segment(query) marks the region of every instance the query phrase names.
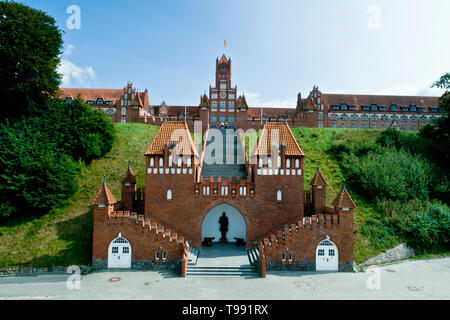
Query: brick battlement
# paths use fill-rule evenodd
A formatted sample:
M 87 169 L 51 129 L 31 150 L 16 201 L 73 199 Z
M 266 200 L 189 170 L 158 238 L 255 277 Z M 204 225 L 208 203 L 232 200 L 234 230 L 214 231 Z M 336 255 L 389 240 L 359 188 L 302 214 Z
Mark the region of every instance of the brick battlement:
M 195 196 L 208 196 L 229 197 L 227 198 L 236 197 L 253 197 L 255 194 L 255 188 L 254 183 L 252 183 L 247 179 L 243 179 L 239 177 L 235 177 L 235 182 L 232 177 L 228 177 L 228 179 L 222 179 L 222 177 L 217 177 L 217 181 L 214 183 L 214 177 L 211 176 L 208 181 L 202 177 L 199 177 L 199 182 L 195 183 L 194 192 Z
M 118 219 L 122 219 L 126 221 L 134 222 L 136 225 L 140 225 L 146 230 L 153 233 L 162 239 L 166 239 L 170 242 L 173 242 L 177 245 L 183 245 L 187 240 L 184 235 L 178 232 L 175 232 L 170 229 L 166 228 L 153 218 L 146 219 L 144 215 L 141 215 L 134 212 L 124 211 L 114 211 L 109 213 L 109 217 L 110 221 Z
M 277 242 L 288 241 L 294 240 L 294 239 L 298 233 L 311 231 L 319 228 L 325 230 L 330 229 L 337 228 L 341 227 L 339 214 L 335 213 L 328 214 L 324 214 L 314 215 L 311 217 L 305 217 L 300 221 L 289 225 L 285 225 L 283 229 L 275 232 L 272 232 L 262 237 L 261 243 L 265 247 L 269 246 L 270 247 Z

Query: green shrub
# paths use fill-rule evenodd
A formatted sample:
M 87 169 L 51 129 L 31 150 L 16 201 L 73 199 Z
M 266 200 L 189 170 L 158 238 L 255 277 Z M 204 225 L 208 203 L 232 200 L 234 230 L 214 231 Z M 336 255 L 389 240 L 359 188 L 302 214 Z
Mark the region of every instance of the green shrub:
M 424 200 L 428 199 L 429 195 L 428 187 L 432 176 L 432 170 L 430 165 L 419 156 L 414 156 L 407 152 L 393 149 L 387 149 L 381 153 L 375 152 L 371 152 L 365 156 L 359 157 L 353 154 L 344 155 L 341 162 L 345 176 L 352 185 L 370 199 L 383 198 L 397 200 L 404 200 L 417 198 Z
M 31 214 L 40 214 L 61 203 L 61 201 L 72 195 L 76 190 L 76 177 L 78 173 L 78 164 L 65 154 L 57 151 L 51 141 L 50 136 L 46 133 L 40 132 L 38 128 L 27 122 L 17 122 L 14 126 L 0 125 L 0 190 L 1 216 L 9 216 L 21 212 Z
M 420 253 L 423 254 L 446 250 L 450 250 L 450 211 L 448 206 L 437 203 L 430 203 L 425 209 L 417 211 L 413 211 L 408 214 L 397 217 L 394 222 L 402 235 L 407 239 L 408 243 Z

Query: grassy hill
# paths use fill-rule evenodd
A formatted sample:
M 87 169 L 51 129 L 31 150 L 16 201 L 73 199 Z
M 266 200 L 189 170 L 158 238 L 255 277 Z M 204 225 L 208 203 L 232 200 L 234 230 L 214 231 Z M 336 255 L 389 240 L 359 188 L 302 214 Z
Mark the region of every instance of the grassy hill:
M 107 182 L 116 198 L 120 200 L 120 179 L 126 168 L 128 160 L 132 160 L 132 166 L 139 180 L 138 187 L 144 187 L 144 167 L 145 163 L 144 154 L 155 135 L 159 127 L 140 124 L 116 124 L 117 138 L 111 152 L 105 157 L 95 161 L 84 169 L 79 179 L 79 189 L 73 198 L 62 208 L 56 209 L 44 216 L 31 219 L 11 221 L 8 225 L 0 226 L 0 267 L 19 266 L 40 266 L 82 264 L 88 264 L 91 256 L 92 226 L 92 209 L 91 202 L 96 192 L 101 185 L 103 174 L 106 174 Z M 343 176 L 337 160 L 328 150 L 338 130 L 350 136 L 358 135 L 363 139 L 378 135 L 380 131 L 372 130 L 363 131 L 321 128 L 293 128 L 293 132 L 306 156 L 305 167 L 305 188 L 309 188 L 309 183 L 315 173 L 319 160 L 322 171 L 329 182 L 327 193 L 329 204 L 341 189 Z M 362 226 L 367 219 L 376 219 L 379 215 L 374 206 L 367 203 L 361 197 L 349 190 L 358 206 L 355 216 L 355 240 L 354 253 L 356 262 L 360 262 L 399 242 L 394 237 L 387 242 L 385 238 L 382 243 L 373 243 L 362 233 Z

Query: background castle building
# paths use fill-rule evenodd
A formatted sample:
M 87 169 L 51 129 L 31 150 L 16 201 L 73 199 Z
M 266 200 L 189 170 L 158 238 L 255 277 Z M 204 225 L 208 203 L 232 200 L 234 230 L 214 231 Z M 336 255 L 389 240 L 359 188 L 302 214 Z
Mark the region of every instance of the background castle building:
M 260 130 L 266 122 L 282 122 L 287 121 L 291 127 L 318 127 L 372 129 L 384 129 L 391 128 L 414 131 L 418 130 L 431 120 L 442 115 L 437 106 L 439 97 L 337 94 L 322 93 L 316 85 L 306 98 L 302 98 L 299 92 L 296 106 L 291 108 L 267 108 L 248 105 L 245 95 L 238 96 L 237 87 L 232 85 L 231 78 L 231 60 L 224 55 L 220 59 L 216 58 L 216 66 L 215 85 L 209 88 L 209 97 L 205 94 L 200 96 L 200 104 L 196 106 L 169 106 L 163 101 L 159 106 L 150 106 L 148 90 L 137 92 L 130 82 L 124 89 L 61 89 L 61 97 L 69 101 L 80 96 L 87 104 L 104 111 L 117 123 L 138 122 L 160 125 L 166 121 L 186 121 L 190 130 L 193 130 L 195 121 L 202 120 L 203 132 L 209 127 L 218 127 L 222 125 L 245 130 L 249 128 Z

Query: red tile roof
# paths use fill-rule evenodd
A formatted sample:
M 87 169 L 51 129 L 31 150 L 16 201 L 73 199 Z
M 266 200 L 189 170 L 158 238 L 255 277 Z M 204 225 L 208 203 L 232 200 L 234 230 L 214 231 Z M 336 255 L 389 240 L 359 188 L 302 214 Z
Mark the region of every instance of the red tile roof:
M 258 155 L 271 155 L 272 149 L 272 144 L 277 144 L 278 147 L 281 143 L 286 143 L 286 155 L 297 156 L 305 156 L 298 144 L 289 126 L 285 123 L 280 123 L 270 122 L 265 124 L 261 132 L 258 143 L 255 153 Z M 278 136 L 278 141 L 271 141 Z
M 109 188 L 106 184 L 103 184 L 103 185 L 98 191 L 96 195 L 93 200 L 93 204 L 96 205 L 108 205 L 117 203 L 116 199 L 115 198 Z
M 390 107 L 391 105 L 404 106 L 415 105 L 418 107 L 432 107 L 437 105 L 439 97 L 425 96 L 402 96 L 380 95 L 368 95 L 346 94 L 322 94 L 323 102 L 326 105 L 330 107 L 333 105 L 339 105 L 344 103 L 350 106 L 356 106 L 356 110 L 362 110 L 361 106 L 371 106 L 372 104 L 376 104 L 379 106 L 383 106 Z
M 319 168 L 316 172 L 315 176 L 313 178 L 310 183 L 311 186 L 328 186 L 328 184 L 325 178 L 322 174 Z
M 177 143 L 177 147 L 180 154 L 187 155 L 194 155 L 198 156 L 198 154 L 190 133 L 186 123 L 180 122 L 167 122 L 162 124 L 160 128 L 145 155 L 163 155 L 166 143 L 170 144 Z
M 332 205 L 336 208 L 356 208 L 356 205 L 352 199 L 350 195 L 347 191 L 345 187 L 342 188 L 342 189 L 335 199 L 333 200 Z

